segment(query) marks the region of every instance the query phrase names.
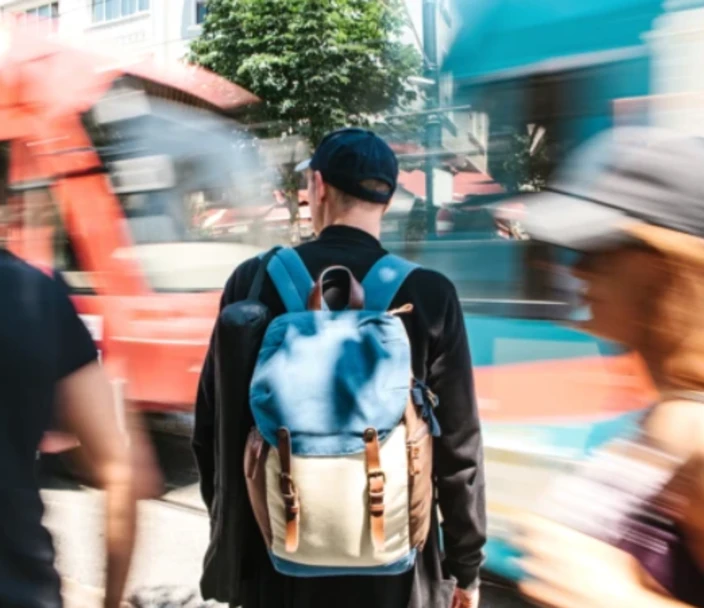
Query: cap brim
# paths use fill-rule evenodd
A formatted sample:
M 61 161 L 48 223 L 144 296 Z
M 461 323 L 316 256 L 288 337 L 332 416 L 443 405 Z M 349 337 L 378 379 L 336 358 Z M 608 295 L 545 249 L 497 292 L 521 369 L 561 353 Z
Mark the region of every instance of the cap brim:
M 520 201 L 526 206 L 519 221 L 522 228 L 532 239 L 579 251 L 594 251 L 606 249 L 621 245 L 633 239 L 623 228 L 634 221 L 621 211 L 592 202 L 553 192 L 544 192 L 539 194 L 525 197 Z M 506 205 L 506 201 L 501 204 Z
M 295 171 L 298 172 L 302 172 L 308 169 L 309 169 L 311 162 L 312 158 L 310 158 L 300 162 L 297 166 L 296 164 Z

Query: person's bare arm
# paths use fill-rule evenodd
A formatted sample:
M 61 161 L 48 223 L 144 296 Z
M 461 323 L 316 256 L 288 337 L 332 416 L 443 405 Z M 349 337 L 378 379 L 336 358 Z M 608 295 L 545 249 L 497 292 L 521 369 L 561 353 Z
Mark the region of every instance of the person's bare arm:
M 126 435 L 120 432 L 113 403 L 113 395 L 107 378 L 99 363 L 94 362 L 80 368 L 60 381 L 57 390 L 59 414 L 68 429 L 77 436 L 85 453 L 86 461 L 90 463 L 92 477 L 106 492 L 106 545 L 107 563 L 105 607 L 115 608 L 119 607 L 125 587 L 135 539 L 136 517 L 136 503 L 132 461 Z
M 664 449 L 671 453 L 684 458 L 689 458 L 695 455 L 704 455 L 704 408 L 700 402 L 681 400 L 673 400 L 658 405 L 646 418 L 643 425 L 646 432 L 653 439 Z
M 671 597 L 654 592 L 650 590 L 644 589 L 642 594 L 638 599 L 634 599 L 636 603 L 632 604 L 641 608 L 692 608 L 692 606 L 681 602 Z
M 633 556 L 619 549 L 592 537 L 559 524 L 533 515 L 525 514 L 515 519 L 517 534 L 513 542 L 523 555 L 518 561 L 524 576 L 519 585 L 520 591 L 538 605 L 553 608 L 610 608 L 621 607 L 654 608 L 689 608 L 688 604 L 683 603 L 654 589 L 655 584 Z

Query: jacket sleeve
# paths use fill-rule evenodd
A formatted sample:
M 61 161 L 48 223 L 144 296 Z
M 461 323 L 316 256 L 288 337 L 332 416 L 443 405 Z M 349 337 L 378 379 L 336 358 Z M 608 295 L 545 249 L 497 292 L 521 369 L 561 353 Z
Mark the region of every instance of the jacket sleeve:
M 454 286 L 448 281 L 448 296 L 445 309 L 443 329 L 431 345 L 427 384 L 440 400 L 435 412 L 443 434 L 434 442 L 434 471 L 439 504 L 443 519 L 443 531 L 446 569 L 462 588 L 470 588 L 477 583 L 483 556 L 483 549 L 486 539 L 486 514 L 483 448 L 469 347 L 461 306 Z

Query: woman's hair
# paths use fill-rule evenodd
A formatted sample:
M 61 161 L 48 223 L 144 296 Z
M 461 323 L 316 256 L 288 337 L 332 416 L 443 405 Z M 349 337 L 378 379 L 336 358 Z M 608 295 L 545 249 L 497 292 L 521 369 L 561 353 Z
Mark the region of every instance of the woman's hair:
M 655 278 L 649 288 L 648 303 L 634 313 L 640 317 L 636 320 L 642 328 L 642 343 L 636 346 L 647 361 L 655 362 L 668 386 L 688 390 L 704 390 L 704 239 L 653 226 L 639 226 L 628 231 L 653 250 L 653 263 L 657 266 L 651 276 Z

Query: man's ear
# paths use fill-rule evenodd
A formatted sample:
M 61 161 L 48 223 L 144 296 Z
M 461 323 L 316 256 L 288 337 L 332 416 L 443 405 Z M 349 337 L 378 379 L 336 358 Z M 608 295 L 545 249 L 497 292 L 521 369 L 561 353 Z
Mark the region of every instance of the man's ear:
M 323 180 L 322 175 L 320 171 L 315 171 L 313 174 L 313 178 L 318 201 L 319 203 L 326 199 L 327 192 L 327 188 L 325 183 Z
M 382 216 L 386 214 L 390 207 L 390 203 L 388 203 L 384 205 L 383 209 Z

